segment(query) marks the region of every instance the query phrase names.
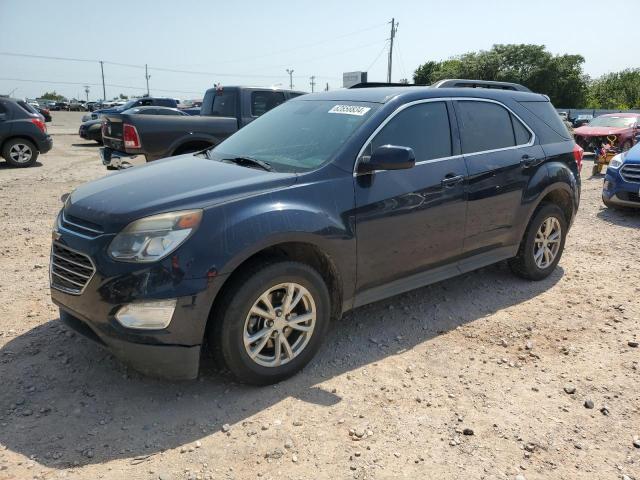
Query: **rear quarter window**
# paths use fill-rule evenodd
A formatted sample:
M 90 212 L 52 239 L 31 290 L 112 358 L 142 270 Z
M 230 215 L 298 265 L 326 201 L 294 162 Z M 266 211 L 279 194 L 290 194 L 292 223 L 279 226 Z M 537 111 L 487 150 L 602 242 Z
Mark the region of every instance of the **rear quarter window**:
M 39 113 L 32 106 L 27 103 L 23 101 L 18 101 L 17 104 L 26 112 L 33 115 L 37 115 Z
M 530 112 L 554 131 L 562 137 L 566 139 L 570 139 L 572 138 L 566 126 L 553 106 L 550 101 L 524 101 L 519 103 Z

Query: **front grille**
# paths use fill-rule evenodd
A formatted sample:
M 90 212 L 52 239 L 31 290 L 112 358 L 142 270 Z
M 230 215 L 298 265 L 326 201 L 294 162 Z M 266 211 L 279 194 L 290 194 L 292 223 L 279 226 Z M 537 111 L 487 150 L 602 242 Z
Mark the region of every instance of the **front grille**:
M 50 272 L 50 279 L 52 287 L 65 292 L 77 295 L 81 294 L 84 289 L 91 279 L 95 272 L 95 268 L 90 258 L 86 255 L 54 242 L 52 246 Z
M 102 226 L 67 214 L 63 211 L 60 217 L 60 226 L 67 230 L 89 238 L 96 238 L 104 233 Z
M 620 170 L 620 174 L 625 181 L 630 182 L 640 183 L 640 164 L 625 164 Z

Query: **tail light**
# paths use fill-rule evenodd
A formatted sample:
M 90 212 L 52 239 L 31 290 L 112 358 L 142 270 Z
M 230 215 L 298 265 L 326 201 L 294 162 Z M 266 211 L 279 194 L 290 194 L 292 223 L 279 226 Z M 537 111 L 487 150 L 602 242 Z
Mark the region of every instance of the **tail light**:
M 42 132 L 46 134 L 47 132 L 46 124 L 39 118 L 32 118 L 31 121 L 35 126 L 39 128 Z
M 134 148 L 140 148 L 140 141 L 138 133 L 134 125 L 127 124 L 123 124 L 123 136 L 125 147 Z
M 578 167 L 578 171 L 581 172 L 582 166 L 583 161 L 584 149 L 581 147 L 576 143 L 577 144 L 574 144 L 573 152 L 574 158 L 576 162 Z

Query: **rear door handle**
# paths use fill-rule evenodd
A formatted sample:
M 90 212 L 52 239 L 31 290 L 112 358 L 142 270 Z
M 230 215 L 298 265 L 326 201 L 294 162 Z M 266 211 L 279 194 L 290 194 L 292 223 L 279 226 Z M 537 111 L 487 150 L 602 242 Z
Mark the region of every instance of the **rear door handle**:
M 527 155 L 523 155 L 520 162 L 523 168 L 528 168 L 536 166 L 540 164 L 544 160 L 538 158 Z
M 464 177 L 465 176 L 461 175 L 448 174 L 443 180 L 442 178 L 441 185 L 444 187 L 451 187 L 462 181 Z

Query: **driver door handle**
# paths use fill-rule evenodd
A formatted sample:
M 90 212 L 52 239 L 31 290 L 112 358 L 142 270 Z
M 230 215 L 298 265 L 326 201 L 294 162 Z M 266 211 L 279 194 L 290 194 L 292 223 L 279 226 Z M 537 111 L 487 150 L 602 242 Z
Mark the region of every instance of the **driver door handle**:
M 448 174 L 442 179 L 441 184 L 444 187 L 451 187 L 459 183 L 464 179 L 463 175 Z

